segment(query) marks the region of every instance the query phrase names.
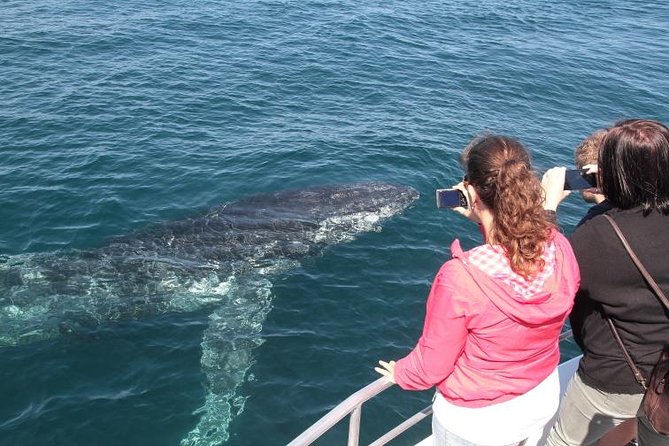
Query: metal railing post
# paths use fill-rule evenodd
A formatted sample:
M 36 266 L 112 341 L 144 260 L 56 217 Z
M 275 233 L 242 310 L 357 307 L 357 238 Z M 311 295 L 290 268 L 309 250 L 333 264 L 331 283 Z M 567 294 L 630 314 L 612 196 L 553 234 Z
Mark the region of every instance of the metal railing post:
M 393 385 L 387 378 L 382 377 L 373 382 L 351 395 L 345 400 L 334 408 L 305 431 L 287 445 L 289 446 L 306 446 L 312 443 L 345 417 L 352 413 L 356 408 Z M 358 432 L 360 421 L 358 415 Z
M 353 411 L 350 415 L 349 422 L 349 431 L 348 446 L 358 446 L 359 444 L 360 425 L 361 415 L 361 405 L 358 405 Z

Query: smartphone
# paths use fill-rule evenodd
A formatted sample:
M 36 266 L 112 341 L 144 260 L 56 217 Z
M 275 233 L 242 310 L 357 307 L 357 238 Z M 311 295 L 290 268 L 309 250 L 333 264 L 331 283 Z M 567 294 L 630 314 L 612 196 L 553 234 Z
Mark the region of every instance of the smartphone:
M 437 208 L 448 208 L 461 207 L 468 208 L 468 204 L 467 199 L 462 191 L 458 189 L 436 189 L 436 202 Z
M 564 190 L 571 190 L 586 189 L 590 188 L 597 187 L 596 174 L 594 173 L 587 173 L 587 170 L 583 169 L 577 169 L 573 170 L 566 170 L 565 175 L 565 179 Z

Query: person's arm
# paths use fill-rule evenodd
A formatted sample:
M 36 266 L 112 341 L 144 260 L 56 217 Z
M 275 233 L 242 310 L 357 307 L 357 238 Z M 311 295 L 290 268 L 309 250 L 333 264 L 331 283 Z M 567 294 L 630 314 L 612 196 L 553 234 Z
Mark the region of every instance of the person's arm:
M 467 207 L 458 207 L 452 208 L 452 210 L 462 215 L 468 219 L 476 223 L 480 226 L 481 225 L 481 221 L 478 215 L 475 213 L 473 208 L 474 204 L 472 201 L 472 195 L 470 192 L 471 185 L 467 186 L 463 181 L 453 186 L 453 188 L 462 191 L 466 198 L 468 203 Z
M 420 390 L 427 389 L 441 382 L 450 375 L 458 358 L 463 351 L 468 331 L 466 325 L 466 318 L 453 302 L 452 288 L 448 286 L 448 276 L 452 279 L 452 275 L 447 276 L 441 273 L 435 279 L 428 299 L 426 318 L 422 334 L 416 346 L 410 354 L 398 361 L 394 366 L 394 381 L 403 388 L 407 390 Z
M 608 431 L 605 436 L 600 439 L 596 444 L 598 446 L 626 446 L 637 437 L 637 419 L 629 419 L 616 426 L 609 431 Z
M 554 167 L 545 172 L 542 179 L 542 187 L 544 191 L 544 210 L 555 212 L 562 200 L 568 196 L 570 191 L 564 191 L 565 176 L 566 168 L 562 167 Z
M 588 224 L 578 228 L 570 235 L 569 240 L 579 266 L 580 278 L 579 288 L 576 294 L 573 307 L 569 315 L 569 319 L 575 341 L 582 351 L 586 351 L 585 345 L 583 341 L 584 329 L 587 320 L 597 313 L 601 312 L 600 304 L 592 299 L 591 292 L 593 273 L 599 270 L 603 270 L 603 283 L 608 283 L 611 279 L 607 276 L 614 271 L 606 267 L 601 268 L 602 263 L 608 260 L 602 254 L 603 247 L 598 236 L 599 232 L 597 225 Z
M 569 316 L 570 326 L 572 330 L 573 338 L 576 343 L 583 352 L 585 352 L 585 346 L 583 342 L 583 327 L 587 318 L 593 313 L 597 311 L 596 303 L 589 298 L 587 292 L 582 291 L 578 291 L 575 298 L 574 305 Z

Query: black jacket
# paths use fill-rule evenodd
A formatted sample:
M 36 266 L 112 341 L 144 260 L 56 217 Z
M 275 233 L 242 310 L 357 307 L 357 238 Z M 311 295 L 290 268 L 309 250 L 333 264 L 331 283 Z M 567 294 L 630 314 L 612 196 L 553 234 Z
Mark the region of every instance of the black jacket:
M 632 372 L 604 317 L 603 311 L 611 317 L 635 363 L 640 369 L 647 380 L 665 344 L 669 344 L 669 313 L 649 287 L 627 253 L 607 220 L 602 216 L 596 216 L 577 228 L 570 239 L 581 271 L 581 284 L 570 318 L 575 340 L 584 352 L 584 357 L 579 366 L 579 374 L 586 384 L 607 392 L 633 394 L 643 393 L 643 389 L 635 380 Z M 608 212 L 618 224 L 635 253 L 665 294 L 669 296 L 669 217 L 654 212 L 643 218 L 641 208 L 622 211 L 615 209 Z
M 584 224 L 587 221 L 591 219 L 612 209 L 613 207 L 609 201 L 606 199 L 601 202 L 601 203 L 593 205 L 587 212 L 585 216 L 580 220 L 576 227 L 577 228 Z

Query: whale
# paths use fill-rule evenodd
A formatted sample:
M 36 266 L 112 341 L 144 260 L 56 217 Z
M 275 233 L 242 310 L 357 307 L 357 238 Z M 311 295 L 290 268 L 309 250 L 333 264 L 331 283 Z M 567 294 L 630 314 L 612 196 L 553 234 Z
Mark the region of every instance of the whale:
M 245 397 L 237 394 L 253 362 L 253 351 L 263 343 L 261 332 L 264 321 L 272 306 L 272 278 L 300 265 L 302 259 L 322 255 L 329 246 L 352 241 L 363 232 L 380 231 L 385 220 L 401 213 L 419 199 L 419 193 L 411 187 L 383 182 L 363 182 L 351 184 L 323 185 L 256 195 L 221 204 L 182 220 L 161 222 L 127 235 L 112 238 L 94 249 L 0 256 L 0 348 L 9 348 L 65 335 L 75 335 L 98 325 L 176 312 L 204 311 L 208 316 L 201 343 L 201 367 L 204 373 L 205 399 L 196 411 L 198 422 L 181 440 L 181 446 L 215 446 L 228 441 L 230 421 L 242 411 Z

